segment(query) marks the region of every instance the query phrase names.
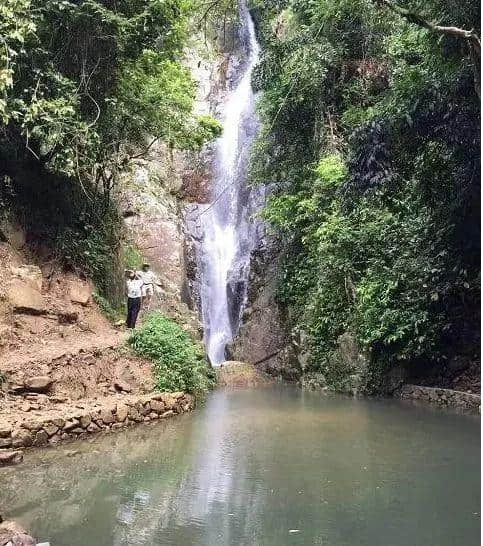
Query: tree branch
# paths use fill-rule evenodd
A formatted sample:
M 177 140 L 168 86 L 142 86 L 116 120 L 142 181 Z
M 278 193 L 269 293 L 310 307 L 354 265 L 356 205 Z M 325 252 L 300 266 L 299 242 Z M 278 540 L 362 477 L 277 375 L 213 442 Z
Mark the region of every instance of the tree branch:
M 480 99 L 481 97 L 480 69 L 481 63 L 481 44 L 480 37 L 475 33 L 473 29 L 467 30 L 452 26 L 442 26 L 427 20 L 420 15 L 400 6 L 389 0 L 374 0 L 377 5 L 384 6 L 404 18 L 411 23 L 427 29 L 432 32 L 461 38 L 467 41 L 470 51 L 470 55 L 473 65 L 475 91 Z

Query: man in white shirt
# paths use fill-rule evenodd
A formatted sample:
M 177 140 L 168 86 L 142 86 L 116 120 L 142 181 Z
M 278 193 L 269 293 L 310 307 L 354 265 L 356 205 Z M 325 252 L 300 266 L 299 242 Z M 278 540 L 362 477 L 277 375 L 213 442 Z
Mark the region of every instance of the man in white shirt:
M 141 305 L 143 281 L 134 271 L 127 271 L 128 277 L 126 282 L 127 300 L 127 315 L 126 326 L 134 330 Z
M 138 272 L 138 276 L 142 279 L 143 283 L 142 290 L 142 302 L 143 308 L 148 308 L 152 297 L 154 293 L 154 285 L 160 286 L 155 273 L 150 269 L 150 265 L 147 263 L 142 264 L 142 270 Z

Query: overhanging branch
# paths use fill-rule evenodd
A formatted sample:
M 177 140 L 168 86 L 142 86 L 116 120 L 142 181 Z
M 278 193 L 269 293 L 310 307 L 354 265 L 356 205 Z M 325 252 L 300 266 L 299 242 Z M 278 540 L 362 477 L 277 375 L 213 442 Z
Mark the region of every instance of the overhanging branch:
M 444 35 L 449 35 L 466 40 L 470 50 L 470 55 L 473 65 L 475 90 L 479 98 L 481 98 L 480 67 L 481 65 L 481 44 L 480 37 L 475 33 L 473 29 L 467 30 L 452 26 L 444 26 L 431 22 L 420 15 L 400 6 L 389 0 L 374 0 L 377 5 L 384 6 L 404 18 L 409 22 L 424 28 L 430 31 Z

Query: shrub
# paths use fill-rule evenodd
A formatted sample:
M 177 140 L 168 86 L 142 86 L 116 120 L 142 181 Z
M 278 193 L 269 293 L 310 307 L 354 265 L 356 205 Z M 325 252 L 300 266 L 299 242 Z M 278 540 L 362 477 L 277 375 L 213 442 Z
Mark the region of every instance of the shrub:
M 134 331 L 129 340 L 130 344 L 139 355 L 150 358 L 153 362 L 157 388 L 161 391 L 183 391 L 200 394 L 205 393 L 214 386 L 215 380 L 213 371 L 205 361 L 203 348 L 191 339 L 187 333 L 183 331 L 181 327 L 161 314 L 155 312 L 150 315 L 140 329 Z

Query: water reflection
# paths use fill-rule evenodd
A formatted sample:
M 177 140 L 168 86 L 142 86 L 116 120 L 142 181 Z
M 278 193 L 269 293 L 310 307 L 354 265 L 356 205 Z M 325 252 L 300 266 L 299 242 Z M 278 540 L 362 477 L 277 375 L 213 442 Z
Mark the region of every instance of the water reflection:
M 217 392 L 193 415 L 181 416 L 173 421 L 141 427 L 74 447 L 81 452 L 72 458 L 63 454 L 66 448 L 32 453 L 22 467 L 8 469 L 0 475 L 1 505 L 7 516 L 15 517 L 41 539 L 50 541 L 52 546 L 205 545 L 282 545 L 287 544 L 372 545 L 479 545 L 479 419 L 420 408 L 410 408 L 394 401 L 360 401 L 342 398 L 326 398 L 289 388 L 275 388 L 234 392 Z

